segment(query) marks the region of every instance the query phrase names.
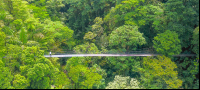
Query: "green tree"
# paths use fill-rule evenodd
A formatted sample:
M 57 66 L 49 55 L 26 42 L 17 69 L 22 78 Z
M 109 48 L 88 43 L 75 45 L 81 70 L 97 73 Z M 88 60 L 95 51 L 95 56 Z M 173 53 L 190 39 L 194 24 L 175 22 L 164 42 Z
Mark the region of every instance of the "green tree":
M 28 2 L 27 1 L 19 0 L 11 0 L 12 2 L 12 9 L 13 7 L 12 11 L 11 11 L 15 19 L 19 19 L 26 20 L 30 15 L 30 14 L 28 6 Z
M 32 3 L 28 5 L 29 8 L 32 9 L 32 11 L 31 14 L 33 14 L 35 18 L 39 18 L 40 19 L 40 21 L 44 21 L 46 19 L 51 17 L 49 17 L 49 14 L 48 14 L 46 7 L 41 5 L 41 6 L 36 4 L 38 2 Z M 42 3 L 40 4 L 45 4 L 45 2 Z M 42 0 L 41 0 L 42 1 Z M 44 0 L 43 1 L 44 1 Z
M 6 67 L 10 67 L 9 68 L 12 73 L 17 72 L 19 71 L 21 59 L 22 49 L 20 46 L 11 44 L 7 44 L 6 47 L 6 53 L 7 51 L 5 58 L 1 59 L 3 60 Z
M 192 36 L 192 32 L 198 25 L 199 27 L 199 1 L 197 0 L 190 0 L 192 1 L 184 0 L 167 0 L 167 1 L 164 5 L 164 16 L 160 15 L 161 18 L 157 18 L 156 26 L 156 30 L 160 32 L 161 33 L 165 32 L 165 30 L 169 30 L 174 31 L 179 35 L 179 38 L 181 42 L 181 46 L 185 48 L 186 48 L 190 47 L 191 43 Z M 174 7 L 175 6 L 177 7 Z
M 136 58 L 126 57 L 107 57 L 106 60 L 107 62 L 105 63 L 109 65 L 103 67 L 107 67 L 111 69 L 106 71 L 108 72 L 112 75 L 117 75 L 115 74 L 126 76 L 126 75 L 130 75 L 131 72 L 130 71 L 133 65 L 135 65 L 136 62 L 137 64 L 137 59 Z
M 141 75 L 141 81 L 142 85 L 146 88 L 150 88 L 155 89 L 157 88 L 162 89 L 178 88 L 182 86 L 182 80 L 178 79 L 178 72 L 174 70 L 177 68 L 177 67 L 175 63 L 171 61 L 171 59 L 167 57 L 163 56 L 157 56 L 157 58 L 149 57 L 144 57 L 143 59 L 142 68 L 138 68 L 138 71 Z
M 70 67 L 69 76 L 73 81 L 74 83 L 78 84 L 78 87 L 74 87 L 76 88 L 80 88 L 78 89 L 83 88 L 81 89 L 85 88 L 86 90 L 86 88 L 91 89 L 94 84 L 100 84 L 100 80 L 102 79 L 102 76 L 97 73 L 94 73 L 97 71 L 89 69 L 88 71 L 88 68 L 82 65 L 78 65 L 74 67 Z
M 70 85 L 70 81 L 67 76 L 66 73 L 62 72 L 58 70 L 59 72 L 55 74 L 54 74 L 53 78 L 54 76 L 54 84 L 57 90 L 58 89 L 69 89 Z
M 192 50 L 197 54 L 197 58 L 199 58 L 199 27 L 195 28 L 195 30 L 193 32 L 193 38 L 192 43 L 194 46 Z
M 95 44 L 93 43 L 87 43 L 89 42 L 86 43 L 82 45 L 76 45 L 78 46 L 74 47 L 74 51 L 77 53 L 82 53 L 91 54 L 95 54 L 99 53 L 99 51 Z
M 178 34 L 176 32 L 168 30 L 167 30 L 163 33 L 159 34 L 155 37 L 154 38 L 153 43 L 154 43 L 153 47 L 155 48 L 157 52 L 167 56 L 175 55 L 176 54 L 180 54 L 181 50 L 180 40 L 178 38 Z
M 48 11 L 50 18 L 51 16 L 51 20 L 55 21 L 59 21 L 61 16 L 60 9 L 66 6 L 63 4 L 64 0 L 48 0 L 47 2 L 46 0 L 46 4 L 47 10 Z
M 45 29 L 43 31 L 42 29 L 42 34 L 45 36 L 43 40 L 39 43 L 42 43 L 41 47 L 42 46 L 44 49 L 45 47 L 49 49 L 47 50 L 51 50 L 55 52 L 58 51 L 62 51 L 62 48 L 65 49 L 72 49 L 72 48 L 75 44 L 72 37 L 73 36 L 73 32 L 75 32 L 66 26 L 64 25 L 63 24 L 63 23 L 59 21 L 56 21 L 54 22 L 48 19 L 47 18 L 44 22 L 44 24 L 45 24 L 43 28 Z M 61 47 L 61 44 L 62 46 L 66 46 L 64 47 L 66 48 Z
M 77 39 L 82 40 L 84 36 L 85 33 L 88 32 L 87 27 L 94 24 L 93 23 L 93 22 L 96 17 L 103 17 L 105 13 L 107 13 L 109 11 L 110 7 L 114 5 L 118 0 L 99 0 L 101 1 L 93 0 L 65 0 L 65 6 L 70 7 L 67 9 L 63 9 L 67 11 L 67 16 L 66 14 L 67 19 L 66 21 L 70 28 L 74 30 L 74 38 Z
M 95 41 L 95 39 L 94 38 L 98 35 L 94 33 L 89 31 L 90 32 L 85 33 L 85 36 L 83 38 L 86 40 L 90 40 Z
M 138 31 L 138 27 L 136 26 L 125 25 L 120 27 L 119 27 L 110 34 L 109 43 L 110 46 L 114 46 L 118 48 L 119 49 L 126 49 L 127 52 L 131 46 L 131 50 L 135 50 L 137 47 L 137 45 L 142 45 L 146 43 L 145 38 L 144 39 L 143 34 Z
M 1 47 L 0 54 L 0 58 L 2 58 L 5 52 L 5 37 L 6 37 L 5 33 L 1 31 L 1 27 L 0 29 L 0 49 Z
M 11 88 L 9 89 L 14 88 L 11 86 L 11 82 L 13 78 L 13 77 L 8 67 L 5 67 L 4 62 L 3 63 L 1 59 L 0 61 L 0 88 L 3 89 L 7 89 Z
M 34 64 L 33 68 L 29 68 L 28 71 L 27 75 L 28 79 L 32 81 L 31 83 L 30 81 L 30 87 L 34 89 L 34 88 L 37 89 L 37 88 L 40 89 L 46 89 L 50 88 L 50 78 L 48 76 L 50 72 L 50 69 L 48 65 L 46 64 L 40 63 L 36 63 L 38 64 Z
M 51 87 L 51 85 L 56 85 L 54 86 L 58 89 L 64 88 L 68 88 L 67 83 L 68 85 L 69 81 L 66 75 L 62 72 L 55 66 L 53 65 L 56 63 L 48 59 L 43 56 L 44 55 L 44 51 L 39 49 L 39 47 L 35 46 L 31 46 L 33 47 L 28 47 L 24 48 L 21 59 L 21 63 L 20 70 L 21 75 L 25 76 L 30 82 L 30 86 L 27 88 L 32 88 L 32 89 L 36 88 L 45 89 L 50 89 Z
M 78 89 L 83 88 L 81 89 L 86 88 L 91 88 L 89 89 L 94 88 L 98 89 L 100 88 L 104 88 L 105 82 L 103 81 L 107 76 L 106 72 L 104 71 L 106 70 L 101 69 L 101 67 L 96 64 L 90 65 L 89 67 L 89 63 L 93 60 L 89 57 L 73 57 L 68 60 L 67 59 L 66 70 L 68 71 L 68 75 L 71 79 L 72 80 L 71 83 L 73 87 L 70 88 L 80 88 Z
M 27 78 L 26 80 L 26 77 L 19 75 L 21 74 L 16 74 L 14 77 L 13 83 L 13 87 L 16 89 L 25 89 L 29 86 L 29 82 Z
M 176 63 L 178 68 L 177 69 L 179 78 L 183 81 L 182 86 L 182 88 L 187 89 L 198 89 L 199 84 L 198 82 L 199 78 L 197 77 L 199 73 L 199 63 L 197 58 L 195 57 L 177 57 L 173 59 Z
M 16 32 L 20 30 L 20 28 L 21 30 L 23 26 L 23 22 L 22 19 L 17 19 L 13 21 L 13 23 L 16 29 Z
M 108 83 L 108 86 L 107 84 L 106 89 L 141 89 L 141 86 L 139 85 L 140 83 L 137 79 L 133 78 L 130 78 L 130 76 L 125 77 L 119 76 L 121 75 L 116 75 L 113 81 Z
M 23 41 L 23 44 L 26 44 L 27 42 L 27 36 L 25 31 L 24 28 L 22 28 L 20 34 L 20 39 L 22 43 Z

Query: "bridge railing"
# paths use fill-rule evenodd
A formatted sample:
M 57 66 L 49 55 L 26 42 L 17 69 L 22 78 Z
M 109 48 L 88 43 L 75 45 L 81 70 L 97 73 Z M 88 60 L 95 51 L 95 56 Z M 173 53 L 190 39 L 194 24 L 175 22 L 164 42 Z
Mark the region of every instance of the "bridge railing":
M 53 55 L 57 55 L 70 54 L 151 54 L 149 53 L 154 54 L 156 54 L 150 51 L 146 51 L 144 50 L 142 51 L 125 51 L 127 52 L 121 51 L 110 51 L 104 52 L 94 53 L 96 52 L 90 53 L 92 52 L 88 53 L 86 52 L 82 52 L 68 51 L 57 52 L 51 51 L 52 56 Z M 46 52 L 43 54 L 48 55 L 49 55 L 49 52 Z

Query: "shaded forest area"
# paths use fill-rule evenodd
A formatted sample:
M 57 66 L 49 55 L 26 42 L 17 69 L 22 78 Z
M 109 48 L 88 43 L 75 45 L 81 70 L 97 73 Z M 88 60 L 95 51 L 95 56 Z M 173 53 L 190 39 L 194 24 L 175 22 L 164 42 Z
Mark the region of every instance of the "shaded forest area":
M 199 0 L 0 0 L 0 89 L 84 89 L 199 89 Z M 50 50 L 54 54 L 59 53 L 63 53 L 67 51 L 73 51 L 77 53 L 87 53 L 92 54 L 110 52 L 125 52 L 146 49 L 152 53 L 154 52 L 163 55 L 154 57 L 83 57 L 61 58 L 45 58 L 43 54 L 48 54 Z M 178 54 L 196 54 L 196 57 L 172 57 L 172 55 L 176 55 Z

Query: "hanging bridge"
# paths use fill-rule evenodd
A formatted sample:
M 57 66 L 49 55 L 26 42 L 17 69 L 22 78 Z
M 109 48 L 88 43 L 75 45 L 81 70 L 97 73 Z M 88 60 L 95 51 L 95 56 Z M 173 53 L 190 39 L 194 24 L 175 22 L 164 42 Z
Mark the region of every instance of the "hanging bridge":
M 114 57 L 119 56 L 139 56 L 143 57 L 148 56 L 153 56 L 162 55 L 160 54 L 65 54 L 61 55 L 44 55 L 44 57 L 81 57 L 94 56 L 98 56 L 105 57 L 106 55 L 106 57 L 110 56 Z M 194 54 L 180 54 L 178 55 L 173 55 L 171 56 L 178 57 L 186 57 L 197 56 Z
M 144 57 L 149 56 L 153 56 L 162 55 L 160 54 L 155 54 L 152 52 L 142 51 L 138 51 L 122 52 L 112 52 L 96 53 L 89 54 L 87 53 L 81 52 L 67 51 L 69 52 L 64 52 L 60 53 L 56 52 L 52 52 L 53 54 L 54 55 L 49 55 L 49 53 L 45 53 L 44 57 L 88 57 L 86 56 L 95 57 L 118 57 L 118 56 L 123 57 L 134 56 L 132 57 L 137 56 Z M 181 54 L 177 55 L 171 55 L 174 57 L 192 57 L 197 55 L 195 54 Z

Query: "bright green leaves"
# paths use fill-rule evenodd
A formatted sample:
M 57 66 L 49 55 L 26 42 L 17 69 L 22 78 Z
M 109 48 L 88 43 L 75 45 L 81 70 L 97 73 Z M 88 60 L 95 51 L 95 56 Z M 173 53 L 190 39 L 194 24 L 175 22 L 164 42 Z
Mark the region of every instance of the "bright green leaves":
M 67 59 L 66 69 L 69 70 L 70 70 L 70 66 L 71 68 L 73 65 L 73 67 L 78 65 L 82 65 L 87 66 L 87 61 L 85 57 L 74 57 L 70 58 L 68 61 Z
M 41 55 L 44 55 L 44 51 L 38 49 L 40 48 L 38 47 L 32 46 L 34 47 L 26 47 L 23 51 L 21 59 L 22 63 L 22 65 L 35 65 L 33 64 L 37 63 L 38 58 L 44 57 Z
M 4 62 L 5 60 L 5 64 L 8 68 L 9 66 L 9 68 L 12 73 L 18 71 L 20 66 L 20 62 L 22 50 L 22 48 L 17 45 L 8 44 L 6 47 L 7 49 L 6 50 L 7 52 L 5 58 L 2 59 Z
M 5 33 L 1 31 L 1 27 L 0 30 L 0 49 L 1 47 L 0 52 L 0 58 L 3 57 L 3 56 L 5 52 L 5 37 L 6 37 Z
M 113 81 L 108 83 L 108 87 L 107 85 L 106 89 L 141 89 L 141 87 L 139 85 L 140 83 L 137 79 L 133 78 L 128 77 L 130 76 L 124 77 L 117 75 L 116 75 Z
M 34 33 L 35 28 L 36 29 L 35 27 L 38 23 L 39 25 L 39 18 L 35 18 L 32 16 L 28 18 L 27 18 L 24 22 L 28 31 L 28 32 L 33 33 Z
M 61 72 L 55 75 L 55 73 L 53 77 L 54 77 L 54 84 L 56 88 L 57 89 L 61 89 L 65 88 L 65 89 L 69 87 L 70 87 L 70 81 L 64 72 Z
M 50 74 L 50 67 L 46 64 L 41 63 L 37 63 L 36 65 L 35 63 L 33 68 L 29 68 L 28 71 L 27 75 L 29 80 L 33 81 L 31 83 L 30 81 L 30 86 L 31 88 L 35 88 L 36 90 L 36 88 L 40 89 L 38 88 L 42 89 L 46 89 L 50 88 L 50 78 L 48 77 Z
M 17 31 L 18 31 L 23 27 L 23 23 L 22 19 L 17 19 L 13 21 L 13 23 Z
M 44 89 L 48 89 L 52 86 L 50 85 L 55 85 L 55 87 L 59 89 L 63 88 L 63 86 L 65 86 L 69 83 L 69 81 L 67 77 L 64 73 L 59 71 L 59 69 L 55 66 L 53 65 L 57 65 L 56 63 L 58 62 L 54 61 L 51 61 L 44 57 L 44 51 L 40 50 L 39 47 L 34 46 L 32 47 L 28 47 L 24 48 L 21 59 L 20 73 L 25 76 L 26 76 L 29 81 L 30 85 L 29 89 L 30 88 Z
M 41 21 L 43 21 L 47 18 L 49 18 L 49 13 L 48 15 L 47 10 L 45 6 L 40 6 L 40 7 L 33 5 L 29 5 L 29 8 L 33 10 L 32 11 L 31 13 L 34 15 L 35 18 L 40 18 Z
M 21 42 L 23 42 L 24 45 L 27 41 L 27 35 L 24 28 L 22 28 L 20 34 L 20 38 Z
M 12 89 L 11 82 L 13 78 L 13 76 L 12 76 L 10 71 L 9 68 L 8 68 L 4 66 L 4 62 L 2 62 L 1 58 L 0 60 L 0 89 L 11 89 L 11 87 Z
M 94 23 L 96 24 L 92 25 L 92 31 L 96 34 L 98 35 L 96 36 L 102 36 L 100 35 L 104 32 L 104 28 L 101 26 L 103 23 L 103 22 L 102 18 L 98 17 L 97 16 L 94 20 Z
M 95 37 L 98 35 L 89 31 L 88 34 L 87 32 L 83 38 L 87 40 L 91 40 L 95 38 Z
M 20 19 L 24 20 L 27 19 L 30 15 L 29 9 L 27 4 L 29 3 L 27 1 L 19 0 L 11 0 L 12 2 L 13 7 L 12 14 L 14 15 L 15 19 Z
M 136 26 L 125 25 L 123 26 L 122 26 L 113 31 L 112 32 L 110 35 L 110 37 L 109 42 L 110 46 L 118 46 L 118 48 L 126 48 L 126 50 L 129 50 L 129 47 L 132 46 L 135 48 L 138 45 L 142 45 L 146 43 L 145 38 L 144 39 L 143 34 L 138 31 L 138 27 Z
M 96 74 L 93 70 L 89 69 L 87 69 L 89 68 L 82 65 L 78 65 L 74 67 L 70 67 L 69 76 L 74 81 L 72 82 L 78 83 L 79 81 L 79 87 L 77 88 L 83 88 L 87 89 L 85 88 L 91 89 L 94 84 L 100 84 L 100 80 L 102 79 L 102 76 L 97 73 Z
M 95 54 L 99 53 L 99 51 L 95 44 L 93 43 L 88 43 L 81 45 L 76 45 L 78 46 L 74 47 L 75 52 L 78 53 L 84 53 Z
M 39 49 L 47 46 L 51 50 L 52 48 L 57 49 L 63 49 L 63 47 L 70 48 L 75 44 L 72 37 L 73 31 L 66 26 L 61 22 L 58 21 L 54 22 L 48 19 L 48 15 L 45 8 L 46 0 L 39 0 L 35 1 L 29 0 L 30 4 L 25 0 L 0 0 L 0 40 L 0 60 L 0 76 L 0 88 L 5 89 L 11 88 L 22 89 L 32 88 L 42 89 L 46 89 L 51 87 L 51 85 L 55 85 L 56 88 L 67 88 L 69 81 L 67 75 L 59 70 L 57 67 L 59 66 L 60 66 L 56 60 L 52 62 L 43 56 L 45 52 Z M 53 0 L 52 0 L 51 4 L 54 4 Z M 54 65 L 58 65 L 56 68 Z M 59 2 L 63 3 L 60 0 Z M 50 3 L 48 2 L 49 7 Z M 62 48 L 61 46 L 62 43 Z M 54 47 L 55 44 L 55 48 Z
M 90 30 L 89 32 L 85 34 L 84 39 L 89 40 L 87 39 L 92 40 L 92 38 L 94 42 L 96 40 L 94 39 L 95 37 L 99 40 L 100 36 L 103 34 L 104 30 L 105 29 L 101 26 L 103 23 L 103 22 L 102 18 L 98 17 L 97 16 L 94 20 L 94 23 L 96 23 L 91 26 L 92 28 L 92 33 Z M 98 37 L 96 37 L 96 36 L 97 36 Z
M 29 86 L 29 82 L 28 79 L 27 79 L 23 76 L 19 75 L 21 74 L 17 74 L 14 76 L 13 87 L 16 89 L 25 89 Z
M 96 86 L 98 88 L 100 86 L 102 86 L 102 76 L 105 77 L 106 77 L 106 74 L 104 70 L 100 68 L 97 64 L 93 65 L 91 66 L 93 67 L 88 67 L 90 62 L 95 62 L 89 57 L 74 57 L 70 58 L 67 62 L 66 69 L 68 72 L 68 76 L 71 78 L 72 82 L 70 83 L 75 83 L 72 88 L 80 89 L 84 89 L 88 88 L 90 89 L 94 86 Z
M 176 54 L 180 54 L 181 50 L 180 40 L 178 38 L 178 34 L 175 32 L 168 30 L 167 30 L 163 33 L 159 34 L 155 37 L 154 38 L 153 43 L 154 43 L 153 47 L 155 48 L 157 52 L 167 56 L 175 55 Z
M 42 43 L 43 48 L 44 47 L 48 47 L 51 51 L 53 49 L 55 52 L 60 50 L 60 45 L 62 44 L 68 46 L 68 48 L 72 48 L 72 47 L 74 44 L 72 36 L 73 34 L 73 30 L 69 29 L 66 25 L 65 27 L 62 22 L 58 21 L 53 22 L 53 21 L 47 19 L 44 21 L 45 27 L 44 25 L 44 30 L 42 32 L 43 35 L 45 36 L 41 43 Z
M 178 75 L 177 71 L 175 71 L 173 70 L 177 68 L 177 67 L 175 63 L 171 61 L 171 59 L 167 57 L 163 56 L 157 56 L 157 58 L 151 58 L 147 57 L 143 58 L 143 67 L 144 71 L 141 69 L 142 79 L 144 82 L 144 86 L 147 88 L 156 88 L 152 86 L 156 86 L 158 88 L 179 88 L 182 84 L 182 82 L 179 78 L 178 80 Z M 154 82 L 156 83 L 153 83 Z

